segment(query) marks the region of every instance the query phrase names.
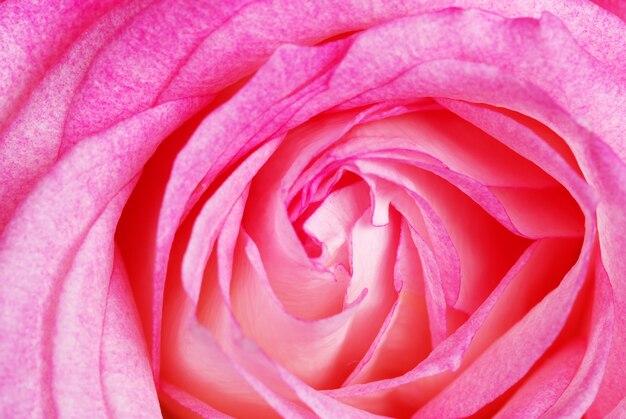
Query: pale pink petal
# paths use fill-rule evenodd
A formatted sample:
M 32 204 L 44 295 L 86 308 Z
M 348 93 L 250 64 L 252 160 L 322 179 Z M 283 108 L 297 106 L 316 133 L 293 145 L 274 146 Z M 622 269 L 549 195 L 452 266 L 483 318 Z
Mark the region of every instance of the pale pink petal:
M 426 357 L 431 350 L 428 324 L 425 319 L 428 315 L 423 295 L 424 289 L 422 269 L 417 251 L 412 243 L 409 228 L 406 223 L 402 223 L 398 248 L 394 271 L 394 282 L 399 294 L 398 300 L 394 305 L 373 344 L 343 386 L 355 383 L 363 383 L 384 378 L 389 378 L 400 375 L 416 366 L 418 361 Z
M 248 382 L 234 363 L 229 354 L 225 352 L 212 334 L 195 320 L 194 308 L 189 302 L 180 285 L 171 284 L 167 292 L 163 328 L 163 346 L 161 355 L 162 365 L 161 371 L 162 379 L 217 410 L 236 417 L 245 416 L 248 412 L 253 411 L 260 415 L 274 416 L 275 412 Z M 166 399 L 166 407 L 175 401 Z M 215 310 L 223 309 L 216 306 Z
M 245 233 L 240 236 L 238 248 L 235 250 L 233 276 L 230 290 L 233 312 L 240 324 L 245 335 L 249 337 L 277 362 L 312 386 L 318 388 L 326 388 L 338 385 L 345 376 L 344 368 L 346 361 L 340 356 L 347 341 L 346 336 L 350 329 L 351 319 L 362 304 L 363 296 L 353 306 L 334 316 L 314 321 L 295 318 L 284 308 L 272 291 L 255 245 Z M 351 341 L 349 345 L 358 345 L 358 342 Z
M 163 337 L 164 341 L 162 361 L 163 377 L 189 393 L 226 413 L 241 416 L 251 409 L 269 416 L 272 408 L 283 416 L 299 415 L 306 416 L 302 409 L 281 395 L 272 390 L 281 381 L 256 365 L 246 363 L 248 356 L 238 354 L 238 344 L 242 342 L 243 334 L 235 320 L 230 306 L 229 291 L 233 267 L 233 257 L 245 200 L 245 194 L 237 200 L 226 219 L 214 255 L 209 263 L 198 307 L 193 306 L 174 275 L 169 277 L 163 321 Z M 284 385 L 279 391 L 284 394 L 286 390 Z M 207 359 L 213 360 L 209 365 Z M 265 384 L 269 379 L 270 385 Z
M 349 268 L 350 266 L 348 245 L 350 241 L 350 235 L 355 223 L 362 215 L 371 203 L 367 187 L 363 182 L 358 182 L 335 191 L 328 195 L 316 210 L 306 220 L 303 225 L 303 229 L 306 233 L 315 238 L 322 247 L 322 252 L 318 259 L 326 266 L 332 266 L 337 263 L 341 263 L 344 267 Z
M 267 362 L 269 358 L 258 348 L 257 344 L 245 337 L 244 332 L 234 316 L 230 299 L 230 290 L 232 285 L 237 238 L 241 229 L 240 225 L 247 196 L 243 195 L 236 203 L 225 221 L 217 246 L 217 281 L 226 313 L 220 318 L 211 318 L 212 331 L 216 331 L 216 335 L 222 347 L 232 360 L 232 365 L 237 371 L 266 402 L 283 417 L 307 417 L 311 416 L 308 411 L 292 401 L 292 389 L 284 381 L 274 369 L 275 361 Z M 212 316 L 214 307 L 205 305 L 204 310 L 204 316 Z M 198 318 L 202 317 L 203 313 L 199 313 Z
M 352 317 L 350 329 L 346 339 L 349 343 L 343 348 L 342 359 L 347 363 L 353 363 L 355 368 L 365 354 L 391 311 L 398 296 L 397 292 L 394 288 L 393 270 L 398 240 L 398 220 L 393 220 L 386 226 L 373 226 L 370 222 L 372 213 L 366 212 L 356 223 L 351 237 L 352 255 L 352 276 L 346 294 L 346 302 L 352 302 L 358 300 L 360 293 L 367 291 L 366 296 Z
M 107 408 L 106 412 L 107 416 L 122 417 L 152 418 L 161 414 L 154 383 L 147 346 L 133 299 L 131 290 L 119 254 L 116 254 L 108 294 L 104 319 L 102 326 L 101 359 L 100 364 L 101 380 Z M 75 410 L 70 410 L 70 417 L 79 413 Z M 74 403 L 81 398 L 74 398 Z M 83 388 L 88 384 L 82 382 Z
M 424 236 L 426 241 L 433 247 L 438 264 L 441 268 L 446 301 L 452 304 L 457 300 L 460 285 L 458 256 L 447 232 L 438 217 L 426 201 L 418 197 L 407 197 L 404 186 L 397 186 L 382 179 L 375 179 L 371 177 L 366 177 L 366 181 L 372 186 L 374 197 L 374 212 L 372 221 L 374 225 L 382 225 L 388 222 L 389 203 L 393 203 L 405 217 L 409 217 L 412 226 Z M 419 162 L 422 160 L 433 161 L 426 155 L 411 153 L 411 145 L 399 138 L 387 139 L 354 137 L 330 149 L 309 169 L 309 173 L 303 174 L 304 178 L 313 178 L 313 184 L 317 180 L 324 177 L 326 172 L 332 168 L 336 170 L 341 170 L 343 166 L 348 167 L 354 166 L 359 167 L 359 163 L 350 163 L 354 159 L 387 153 L 402 155 L 403 159 L 411 156 L 419 159 L 410 161 L 416 166 L 431 167 Z M 411 203 L 412 199 L 418 201 L 419 210 L 415 211 L 415 205 Z M 428 220 L 425 224 L 423 216 Z
M 230 312 L 218 320 L 219 324 L 220 344 L 231 360 L 233 366 L 258 393 L 278 412 L 283 416 L 308 416 L 307 412 L 290 400 L 293 393 L 303 402 L 316 413 L 331 412 L 340 413 L 345 417 L 371 417 L 369 415 L 340 403 L 327 396 L 320 394 L 291 374 L 260 350 L 254 342 L 245 337 L 239 325 Z M 221 237 L 218 241 L 217 258 L 218 278 L 225 308 L 230 309 L 228 294 L 233 271 L 233 258 L 239 224 L 242 214 L 244 200 L 240 200 L 226 221 Z
M 288 311 L 299 317 L 312 319 L 325 317 L 339 312 L 343 306 L 344 290 L 336 285 L 336 279 L 330 270 L 323 266 L 315 264 L 311 261 L 290 222 L 285 206 L 276 195 L 269 198 L 257 192 L 266 187 L 266 183 L 253 183 L 248 206 L 249 210 L 244 220 L 246 230 L 257 245 L 274 291 Z M 304 300 L 309 302 L 305 305 L 301 304 Z
M 95 414 L 106 415 L 109 411 L 105 389 L 102 384 L 101 371 L 101 344 L 111 278 L 122 274 L 114 262 L 114 230 L 121 211 L 132 188 L 127 187 L 125 191 L 117 196 L 108 206 L 91 228 L 81 245 L 64 280 L 59 283 L 56 293 L 56 306 L 51 309 L 53 314 L 44 332 L 44 339 L 52 341 L 44 345 L 45 357 L 44 362 L 50 362 L 49 367 L 52 387 L 50 396 L 59 415 L 84 415 Z M 150 379 L 151 390 L 154 394 L 154 385 Z M 118 281 L 127 281 L 123 275 Z M 159 404 L 152 398 L 153 405 Z M 77 403 L 78 399 L 84 403 Z
M 521 387 L 517 389 L 511 398 L 502 409 L 493 417 L 498 418 L 516 418 L 541 417 L 545 412 L 558 398 L 570 383 L 585 352 L 585 346 L 584 341 L 578 340 L 567 345 L 556 354 L 549 357 L 531 374 Z
M 591 311 L 591 323 L 587 346 L 585 355 L 575 375 L 568 386 L 556 401 L 544 415 L 548 418 L 555 418 L 571 416 L 583 416 L 595 399 L 604 375 L 609 353 L 613 344 L 619 345 L 620 341 L 616 341 L 613 335 L 614 317 L 613 295 L 608 277 L 598 257 L 596 261 L 594 283 L 595 287 L 593 305 Z

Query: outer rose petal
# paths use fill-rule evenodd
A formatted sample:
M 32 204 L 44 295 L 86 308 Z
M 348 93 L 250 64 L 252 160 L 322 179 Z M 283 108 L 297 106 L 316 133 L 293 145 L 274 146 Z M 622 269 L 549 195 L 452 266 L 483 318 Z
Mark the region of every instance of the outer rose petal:
M 624 210 L 626 206 L 626 163 L 618 159 L 601 142 L 593 142 L 587 150 L 586 160 L 589 167 L 591 182 L 597 185 L 599 191 L 604 198 L 598 211 L 598 217 L 599 237 L 603 264 L 609 276 L 613 292 L 615 307 L 615 322 L 613 330 L 613 341 L 607 367 L 598 394 L 590 410 L 591 415 L 600 417 L 606 414 L 626 396 L 626 388 L 623 384 L 626 380 L 626 371 L 623 367 L 623 361 L 626 357 L 626 302 L 626 261 L 623 256 L 626 252 L 626 237 L 623 233 L 626 229 L 626 214 Z
M 606 371 L 608 357 L 613 345 L 619 346 L 620 342 L 615 340 L 614 297 L 609 279 L 600 260 L 596 260 L 594 297 L 591 316 L 591 329 L 589 333 L 586 352 L 576 373 L 567 387 L 551 407 L 545 413 L 546 417 L 555 418 L 573 416 L 583 416 L 596 397 L 600 388 L 600 383 Z
M 147 347 L 130 287 L 119 254 L 116 253 L 107 302 L 102 332 L 100 373 L 107 409 L 107 416 L 117 417 L 152 418 L 157 417 L 162 413 L 157 399 L 152 372 L 149 362 Z M 74 410 L 69 412 L 71 417 L 78 412 Z M 80 400 L 79 396 L 73 401 Z
M 85 141 L 75 148 L 40 181 L 35 189 L 20 206 L 0 237 L 0 336 L 0 359 L 12 361 L 2 363 L 1 368 L 3 394 L 11 394 L 10 402 L 3 406 L 11 416 L 42 415 L 54 411 L 54 403 L 50 396 L 50 387 L 53 383 L 50 374 L 51 365 L 44 355 L 35 357 L 31 354 L 50 353 L 51 340 L 48 335 L 52 330 L 58 294 L 79 247 L 97 217 L 119 192 L 133 180 L 160 140 L 170 131 L 197 110 L 197 99 L 165 104 Z M 19 283 L 12 283 L 11 278 L 19 278 Z M 90 195 L 85 195 L 84 190 L 90 190 Z M 115 233 L 111 228 L 109 238 Z
M 124 204 L 132 188 L 132 183 L 112 201 L 87 234 L 74 259 L 56 297 L 56 305 L 53 309 L 52 319 L 42 332 L 46 343 L 44 350 L 46 361 L 51 363 L 49 375 L 52 387 L 50 397 L 54 402 L 58 414 L 64 416 L 95 414 L 105 416 L 108 410 L 105 391 L 102 385 L 101 376 L 102 355 L 100 349 L 104 344 L 102 326 L 105 320 L 111 277 L 120 277 L 119 260 L 114 262 L 113 250 L 114 246 L 112 234 Z M 121 345 L 119 349 L 124 349 L 128 345 Z M 85 401 L 79 404 L 76 400 Z
M 58 161 L 66 119 L 76 88 L 86 73 L 92 60 L 102 46 L 146 4 L 146 0 L 127 2 L 115 8 L 86 29 L 54 63 L 49 69 L 41 81 L 29 93 L 28 100 L 16 107 L 13 118 L 4 129 L 0 131 L 0 182 L 3 186 L 0 190 L 0 230 L 2 230 L 18 204 L 30 192 L 36 181 Z
M 208 37 L 180 69 L 160 99 L 165 100 L 187 96 L 191 93 L 200 94 L 216 91 L 215 81 L 227 77 L 239 77 L 246 72 L 246 67 L 258 63 L 280 45 L 286 43 L 299 44 L 318 41 L 338 34 L 365 28 L 404 16 L 430 12 L 452 7 L 483 9 L 508 18 L 525 17 L 539 18 L 546 10 L 561 19 L 579 42 L 596 57 L 615 69 L 615 73 L 625 80 L 626 56 L 622 47 L 626 42 L 626 33 L 622 22 L 616 17 L 585 0 L 564 1 L 556 0 L 541 0 L 535 1 L 519 0 L 503 2 L 495 0 L 387 0 L 383 7 L 374 1 L 344 1 L 324 0 L 313 3 L 273 1 L 268 3 L 256 2 L 245 8 Z
M 68 45 L 90 24 L 101 15 L 116 5 L 117 1 L 109 0 L 101 1 L 97 0 L 85 1 L 78 0 L 66 2 L 60 5 L 55 1 L 8 1 L 0 3 L 0 46 L 0 60 L 2 64 L 0 72 L 0 91 L 4 92 L 0 99 L 0 131 L 23 103 L 25 98 L 38 83 L 41 77 L 63 50 Z
M 623 20 L 626 21 L 626 5 L 623 1 L 617 0 L 592 0 L 597 4 L 618 16 Z

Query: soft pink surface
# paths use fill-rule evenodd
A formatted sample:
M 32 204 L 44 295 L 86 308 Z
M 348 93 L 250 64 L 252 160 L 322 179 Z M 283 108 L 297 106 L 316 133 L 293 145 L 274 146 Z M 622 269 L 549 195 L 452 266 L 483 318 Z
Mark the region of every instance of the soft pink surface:
M 10 0 L 0 3 L 0 372 L 0 412 L 7 417 L 91 416 L 156 417 L 163 412 L 180 417 L 467 417 L 621 417 L 625 411 L 626 307 L 626 32 L 623 7 L 617 2 L 558 1 L 420 0 L 392 1 L 136 1 L 38 2 Z

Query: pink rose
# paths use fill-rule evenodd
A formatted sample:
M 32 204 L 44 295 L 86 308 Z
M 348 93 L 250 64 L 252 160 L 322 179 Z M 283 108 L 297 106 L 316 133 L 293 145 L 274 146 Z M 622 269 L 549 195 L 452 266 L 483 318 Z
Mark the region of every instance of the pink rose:
M 437 418 L 480 417 L 626 417 L 626 99 L 626 31 L 624 2 L 547 0 L 502 2 L 486 0 L 386 1 L 98 1 L 6 0 L 0 4 L 0 409 L 1 417 L 193 417 L 311 417 L 334 418 L 395 417 Z

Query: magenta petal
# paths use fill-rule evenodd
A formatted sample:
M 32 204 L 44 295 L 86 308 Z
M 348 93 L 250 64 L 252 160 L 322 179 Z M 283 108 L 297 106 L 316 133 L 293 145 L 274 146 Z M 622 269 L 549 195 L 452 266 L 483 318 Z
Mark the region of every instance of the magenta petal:
M 74 144 L 83 137 L 108 128 L 124 119 L 163 103 L 157 100 L 159 95 L 200 42 L 233 14 L 241 5 L 242 1 L 232 1 L 218 6 L 204 1 L 202 5 L 176 0 L 165 2 L 159 1 L 142 4 L 142 10 L 99 51 L 76 92 L 64 131 L 64 143 Z M 179 31 L 182 24 L 185 28 L 184 37 Z M 225 87 L 227 82 L 219 86 Z
M 46 1 L 27 3 L 16 1 L 6 1 L 0 4 L 0 44 L 4 46 L 0 51 L 0 58 L 3 70 L 0 74 L 0 88 L 3 92 L 0 102 L 0 130 L 3 129 L 38 83 L 42 75 L 54 62 L 68 45 L 83 31 L 101 16 L 116 6 L 119 2 L 110 0 L 102 1 L 81 1 L 77 0 L 60 5 L 54 1 Z
M 625 3 L 612 0 L 593 0 L 593 2 L 601 6 L 619 17 L 626 22 L 626 5 Z
M 626 206 L 626 165 L 621 161 L 609 150 L 599 142 L 594 142 L 587 155 L 591 180 L 597 187 L 602 197 L 598 210 L 598 225 L 602 262 L 610 279 L 613 293 L 615 308 L 615 321 L 613 331 L 613 341 L 605 373 L 597 396 L 590 410 L 591 414 L 599 416 L 606 414 L 626 397 L 626 388 L 621 383 L 626 382 L 626 371 L 621 367 L 622 361 L 626 355 L 626 325 L 626 284 L 624 280 L 626 273 L 626 262 L 623 256 L 626 251 L 626 238 L 623 233 L 626 228 L 626 214 L 624 210 Z
M 94 56 L 101 46 L 142 7 L 141 2 L 130 2 L 113 9 L 97 21 L 78 37 L 49 70 L 39 84 L 30 93 L 28 98 L 16 112 L 12 120 L 0 133 L 0 182 L 3 186 L 0 190 L 0 231 L 17 205 L 33 187 L 35 182 L 58 160 L 66 117 L 77 86 L 84 76 Z
M 609 412 L 606 416 L 606 419 L 619 419 L 625 416 L 626 414 L 626 398 L 623 398 L 615 407 L 614 409 Z

